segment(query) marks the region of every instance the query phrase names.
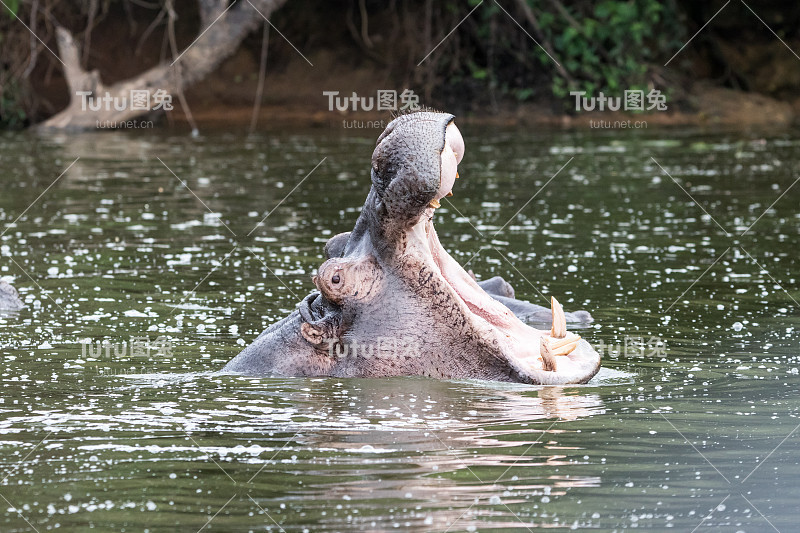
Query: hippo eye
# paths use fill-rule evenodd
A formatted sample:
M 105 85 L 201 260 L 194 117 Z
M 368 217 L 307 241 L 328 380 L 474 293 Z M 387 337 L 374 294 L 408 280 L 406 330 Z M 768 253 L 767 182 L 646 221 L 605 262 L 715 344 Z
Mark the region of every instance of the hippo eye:
M 339 284 L 341 280 L 339 274 L 334 274 L 331 280 L 333 284 Z

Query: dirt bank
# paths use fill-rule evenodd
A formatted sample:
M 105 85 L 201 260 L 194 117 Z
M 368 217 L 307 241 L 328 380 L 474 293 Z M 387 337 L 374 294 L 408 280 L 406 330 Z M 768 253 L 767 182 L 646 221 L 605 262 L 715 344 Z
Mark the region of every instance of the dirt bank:
M 706 80 L 690 84 L 689 89 L 675 96 L 665 91 L 667 111 L 641 112 L 606 112 L 565 110 L 573 104 L 573 97 L 567 102 L 515 103 L 501 102 L 493 106 L 475 108 L 455 101 L 446 109 L 459 116 L 459 120 L 480 124 L 523 125 L 580 128 L 602 127 L 609 124 L 616 128 L 687 126 L 776 128 L 783 129 L 797 125 L 800 114 L 800 98 L 794 104 L 759 93 L 714 86 Z M 346 67 L 328 52 L 308 58 L 313 62 L 314 68 L 301 61 L 290 63 L 283 71 L 269 73 L 257 122 L 261 126 L 292 124 L 313 127 L 344 127 L 374 122 L 376 129 L 392 116 L 387 111 L 340 110 L 330 108 L 330 98 L 324 92 L 337 91 L 342 98 L 354 94 L 374 98 L 379 90 L 395 90 L 398 94 L 408 87 L 393 86 L 382 77 L 376 77 L 374 71 L 363 67 Z M 246 50 L 242 50 L 220 68 L 218 74 L 202 82 L 188 92 L 187 97 L 192 114 L 199 126 L 247 126 L 251 122 L 257 82 L 258 58 Z M 185 125 L 186 118 L 179 105 L 165 118 L 168 123 Z M 433 107 L 441 100 L 433 93 Z M 428 104 L 420 95 L 420 104 Z

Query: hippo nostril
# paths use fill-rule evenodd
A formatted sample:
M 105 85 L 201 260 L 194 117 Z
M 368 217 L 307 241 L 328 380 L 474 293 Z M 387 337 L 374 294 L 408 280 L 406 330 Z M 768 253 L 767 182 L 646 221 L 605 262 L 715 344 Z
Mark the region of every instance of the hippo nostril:
M 331 280 L 333 284 L 337 284 L 340 283 L 341 280 L 339 274 L 334 274 Z

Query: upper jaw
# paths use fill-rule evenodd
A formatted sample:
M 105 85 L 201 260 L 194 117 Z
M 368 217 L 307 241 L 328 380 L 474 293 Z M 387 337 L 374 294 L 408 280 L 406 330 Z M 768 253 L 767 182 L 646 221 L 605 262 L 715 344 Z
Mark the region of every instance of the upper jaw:
M 464 142 L 460 132 L 453 121 L 447 127 L 445 131 L 445 140 L 444 147 L 440 155 L 440 173 L 439 186 L 433 200 L 429 203 L 429 207 L 435 208 L 439 208 L 441 198 L 453 195 L 452 191 L 455 181 L 459 176 L 457 166 L 463 158 L 464 154 Z
M 432 201 L 439 199 L 448 193 L 450 189 L 439 191 L 442 187 L 442 153 L 450 143 L 446 142 L 447 130 L 454 120 L 454 115 L 441 113 L 419 112 L 401 116 L 392 121 L 379 138 L 372 156 L 371 178 L 374 194 L 365 207 L 373 210 L 381 226 L 381 231 L 387 235 L 406 229 L 416 222 Z M 452 162 L 454 167 L 457 159 L 453 157 Z

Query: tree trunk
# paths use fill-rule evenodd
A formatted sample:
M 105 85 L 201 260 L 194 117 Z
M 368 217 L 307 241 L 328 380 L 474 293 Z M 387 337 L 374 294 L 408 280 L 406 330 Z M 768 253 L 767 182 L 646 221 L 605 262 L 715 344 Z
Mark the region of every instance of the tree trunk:
M 185 49 L 172 64 L 163 62 L 133 78 L 107 86 L 103 84 L 97 71 L 88 72 L 81 68 L 79 47 L 70 32 L 61 27 L 57 27 L 57 40 L 59 55 L 64 65 L 64 73 L 70 93 L 70 103 L 65 109 L 38 125 L 39 128 L 79 130 L 96 128 L 98 123 L 127 121 L 151 112 L 150 108 L 142 109 L 131 105 L 131 90 L 149 91 L 151 95 L 160 90 L 169 95 L 173 95 L 210 74 L 221 62 L 235 52 L 245 37 L 287 1 L 285 0 L 240 0 L 226 11 L 228 0 L 198 0 L 201 14 L 201 33 L 195 41 Z M 85 97 L 78 93 L 88 91 L 96 101 L 107 96 L 111 102 L 127 101 L 123 109 L 118 109 L 112 104 L 100 106 L 96 111 L 86 105 Z

